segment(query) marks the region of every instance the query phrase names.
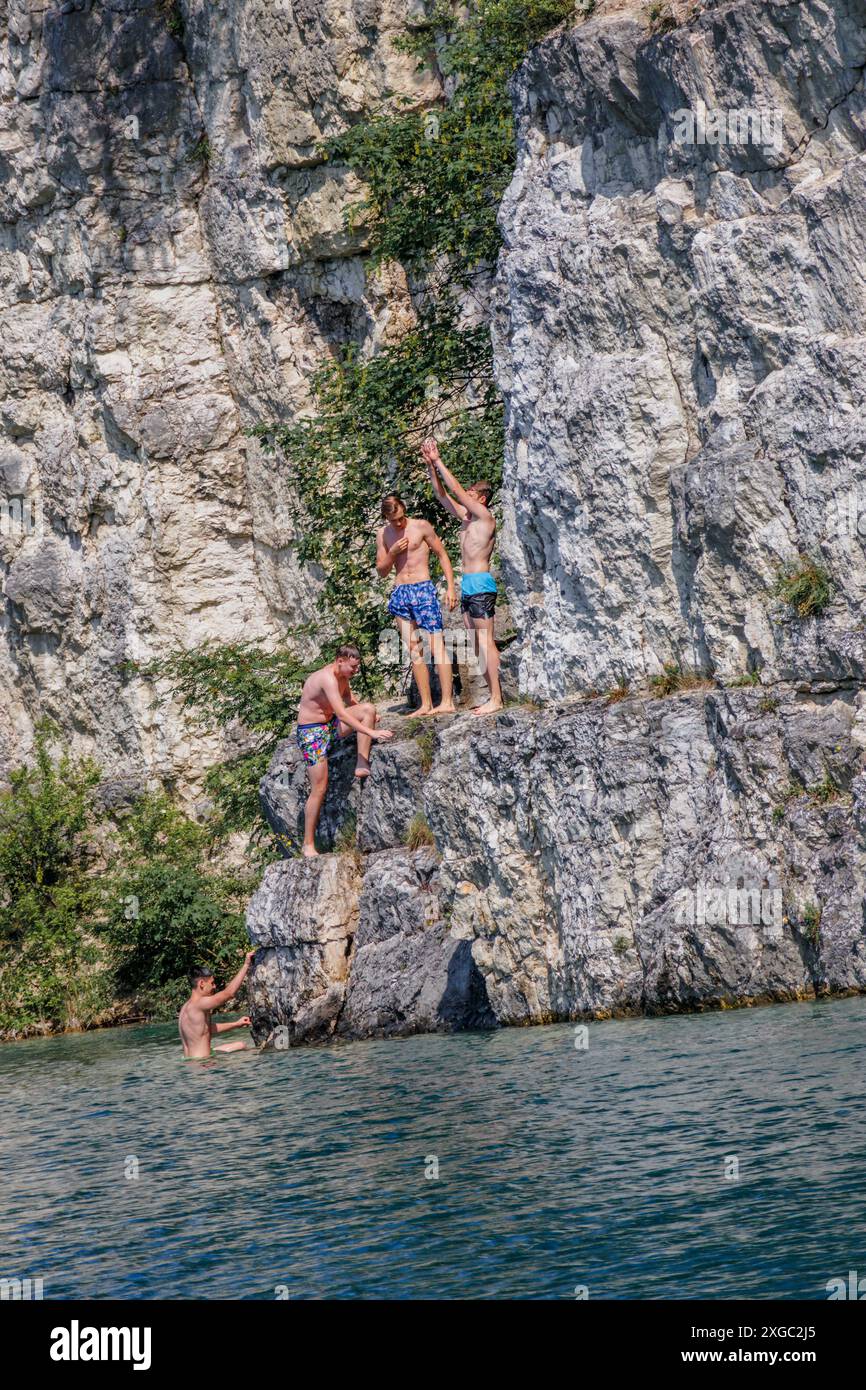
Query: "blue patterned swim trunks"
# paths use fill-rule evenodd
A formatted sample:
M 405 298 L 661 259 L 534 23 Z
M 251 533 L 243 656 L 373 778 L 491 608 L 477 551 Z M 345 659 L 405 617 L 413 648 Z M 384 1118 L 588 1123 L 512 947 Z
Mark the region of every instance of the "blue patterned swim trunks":
M 395 618 L 408 619 L 414 621 L 418 628 L 430 632 L 441 631 L 443 627 L 443 620 L 440 606 L 433 583 L 429 580 L 416 583 L 398 585 L 392 590 L 387 611 Z
M 309 765 L 315 765 L 327 756 L 331 745 L 339 736 L 339 723 L 335 715 L 326 723 L 302 724 L 297 725 L 296 740 L 305 762 Z

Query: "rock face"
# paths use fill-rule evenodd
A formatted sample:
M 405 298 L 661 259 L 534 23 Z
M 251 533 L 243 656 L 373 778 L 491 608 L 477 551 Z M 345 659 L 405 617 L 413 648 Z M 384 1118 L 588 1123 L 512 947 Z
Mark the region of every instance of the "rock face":
M 342 211 L 358 192 L 347 170 L 323 164 L 317 143 L 381 103 L 383 91 L 427 101 L 436 89 L 391 42 L 405 28 L 408 0 L 297 0 L 292 5 L 254 0 L 76 0 L 54 7 L 9 0 L 0 23 L 0 315 L 3 343 L 0 383 L 0 564 L 5 596 L 0 662 L 0 777 L 27 752 L 37 718 L 51 715 L 73 743 L 131 786 L 156 777 L 193 796 L 201 772 L 226 751 L 187 729 L 182 716 L 124 667 L 206 640 L 274 639 L 307 618 L 320 580 L 296 561 L 299 514 L 283 478 L 244 433 L 257 422 L 291 418 L 307 404 L 311 371 L 336 344 L 352 339 L 368 349 L 399 329 L 409 311 L 405 285 L 393 274 L 364 279 L 364 230 L 346 235 Z
M 502 568 L 518 638 L 507 655 L 525 705 L 485 720 L 459 716 L 377 748 L 366 785 L 354 782 L 352 743 L 334 755 L 320 860 L 272 865 L 250 906 L 250 937 L 261 947 L 250 985 L 257 1040 L 279 1046 L 320 1039 L 690 1008 L 866 988 L 864 909 L 866 590 L 866 270 L 866 0 L 712 0 L 668 32 L 650 34 L 645 9 L 601 0 L 595 18 L 551 35 L 529 57 L 512 84 L 520 155 L 504 205 L 494 330 L 497 370 L 507 404 Z M 392 46 L 415 0 L 73 0 L 53 8 L 10 0 L 0 24 L 0 521 L 4 608 L 0 646 L 0 777 L 29 750 L 35 721 L 46 714 L 107 768 L 115 805 L 153 777 L 195 796 L 201 771 L 225 751 L 190 731 L 127 666 L 204 640 L 275 639 L 309 616 L 321 578 L 296 559 L 302 517 L 282 475 L 248 438 L 248 427 L 303 412 L 314 367 L 341 342 L 372 351 L 411 321 L 408 287 L 395 270 L 364 276 L 364 227 L 347 232 L 342 212 L 359 194 L 350 171 L 321 161 L 318 143 L 393 95 L 429 103 L 439 90 Z M 289 855 L 296 849 L 307 782 L 297 750 L 284 743 L 262 787 L 263 807 Z M 821 616 L 801 618 L 773 591 L 781 568 L 805 554 L 833 586 Z M 706 676 L 705 684 L 653 699 L 647 683 L 669 662 Z M 629 681 L 633 693 L 614 704 L 602 693 Z M 752 672 L 761 685 L 723 689 Z
M 439 729 L 430 770 L 419 772 L 417 740 L 401 739 L 373 752 L 374 773 L 356 796 L 358 838 L 366 830 L 370 853 L 326 854 L 312 864 L 296 858 L 269 870 L 250 915 L 252 940 L 261 942 L 263 910 L 275 923 L 267 943 L 283 946 L 281 912 L 291 921 L 299 900 L 323 903 L 339 873 L 354 907 L 335 894 L 340 944 L 352 939 L 324 983 L 318 961 L 333 933 L 333 913 L 319 905 L 315 984 L 330 1031 L 351 1035 L 527 1023 L 632 1013 L 676 1011 L 866 988 L 866 933 L 864 927 L 866 796 L 866 695 L 855 688 L 813 695 L 779 684 L 772 691 L 699 689 L 657 699 L 587 700 L 544 710 L 518 709 L 479 721 L 466 715 Z M 287 961 L 279 1012 L 272 1005 L 272 965 L 256 966 L 252 991 L 257 1034 L 266 1036 L 278 1017 L 308 1016 L 307 907 L 286 928 Z M 385 848 L 398 840 L 421 815 L 435 835 L 435 851 Z M 262 794 L 271 815 L 274 780 L 292 751 L 278 754 Z M 292 824 L 302 808 L 299 784 L 292 782 Z M 335 1022 L 331 1004 L 345 995 L 345 1004 Z M 276 913 L 270 904 L 280 884 Z
M 519 638 L 513 650 L 522 696 L 542 702 L 479 721 L 464 717 L 374 751 L 374 772 L 364 788 L 350 787 L 351 761 L 337 767 L 322 838 L 329 848 L 356 837 L 358 916 L 343 1015 L 356 1034 L 422 1026 L 426 1008 L 408 1022 L 401 988 L 420 1000 L 419 972 L 439 1003 L 448 942 L 466 946 L 476 977 L 447 1026 L 477 1027 L 481 1016 L 505 1024 L 714 1007 L 865 989 L 866 667 L 866 434 L 864 428 L 866 281 L 860 252 L 866 229 L 866 0 L 717 0 L 665 34 L 650 35 L 643 17 L 603 4 L 598 18 L 547 38 L 513 81 L 520 159 L 499 217 L 504 234 L 493 335 L 507 415 L 502 563 Z M 820 616 L 801 617 L 774 592 L 780 570 L 805 555 L 829 575 L 832 597 Z M 268 815 L 296 837 L 305 791 L 303 770 L 284 746 L 261 790 Z M 432 831 L 438 863 L 426 900 L 403 848 L 410 823 Z M 651 683 L 670 662 L 695 678 L 657 698 Z
M 520 689 L 538 699 L 647 679 L 669 660 L 728 680 L 754 667 L 773 680 L 837 683 L 864 677 L 866 578 L 866 339 L 866 273 L 861 250 L 866 230 L 866 4 L 861 0 L 717 0 L 677 29 L 652 37 L 641 16 L 601 17 L 543 41 L 524 64 L 512 87 L 519 131 L 518 167 L 499 216 L 507 247 L 500 260 L 496 358 L 508 411 L 503 559 L 509 599 L 520 632 Z M 830 606 L 821 619 L 799 622 L 771 593 L 780 568 L 804 552 L 828 571 L 835 588 Z
M 462 1027 L 491 1027 L 495 1021 L 468 940 L 452 931 L 440 912 L 437 855 L 429 849 L 388 851 L 372 855 L 361 870 L 352 855 L 327 855 L 315 860 L 295 859 L 271 866 L 250 905 L 248 919 L 251 941 L 260 948 L 248 985 L 255 1042 L 279 1048 L 338 1036 L 355 1037 L 439 1031 Z

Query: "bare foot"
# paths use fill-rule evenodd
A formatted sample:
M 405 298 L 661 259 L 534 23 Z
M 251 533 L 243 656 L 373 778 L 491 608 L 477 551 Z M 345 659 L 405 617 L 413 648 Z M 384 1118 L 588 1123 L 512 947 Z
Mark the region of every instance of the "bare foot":
M 363 762 L 359 761 L 356 767 L 355 774 L 355 778 L 360 779 L 367 778 L 370 774 L 371 769 L 368 762 L 365 759 Z
M 501 701 L 497 702 L 490 700 L 482 705 L 473 709 L 472 713 L 476 716 L 484 715 L 501 710 L 503 706 Z
M 431 715 L 456 714 L 456 709 L 453 703 L 441 704 L 432 708 Z
M 313 847 L 304 845 L 302 849 L 302 856 L 308 858 L 315 857 L 319 857 L 319 852 Z
M 423 706 L 413 711 L 413 717 L 428 717 L 434 712 L 431 704 L 430 706 Z

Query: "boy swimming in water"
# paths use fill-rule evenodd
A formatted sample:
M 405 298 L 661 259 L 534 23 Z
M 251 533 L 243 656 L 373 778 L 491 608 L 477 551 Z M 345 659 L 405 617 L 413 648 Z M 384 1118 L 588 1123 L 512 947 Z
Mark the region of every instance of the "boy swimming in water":
M 191 974 L 192 994 L 180 1010 L 178 1022 L 185 1057 L 189 1059 L 204 1059 L 211 1055 L 213 1035 L 250 1026 L 250 1018 L 246 1016 L 238 1021 L 229 1023 L 216 1023 L 213 1018 L 213 1012 L 235 997 L 245 980 L 255 953 L 253 949 L 247 952 L 244 963 L 227 987 L 221 991 L 216 991 L 213 973 L 206 968 L 198 969 Z M 245 1041 L 216 1045 L 213 1050 L 223 1052 L 232 1052 L 247 1049 Z

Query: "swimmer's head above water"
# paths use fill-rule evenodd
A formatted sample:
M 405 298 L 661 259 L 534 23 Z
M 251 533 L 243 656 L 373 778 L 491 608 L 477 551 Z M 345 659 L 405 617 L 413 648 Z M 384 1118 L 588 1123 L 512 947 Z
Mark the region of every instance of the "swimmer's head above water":
M 230 982 L 219 992 L 216 988 L 213 972 L 207 967 L 197 968 L 190 974 L 191 994 L 179 1013 L 179 1027 L 184 1053 L 187 1058 L 199 1059 L 211 1055 L 211 1040 L 214 1035 L 250 1026 L 251 1021 L 248 1016 L 230 1023 L 217 1023 L 214 1017 L 215 1011 L 235 998 L 244 981 L 256 952 L 254 948 L 245 953 L 244 963 Z M 246 1043 L 217 1044 L 218 1051 L 244 1050 Z

